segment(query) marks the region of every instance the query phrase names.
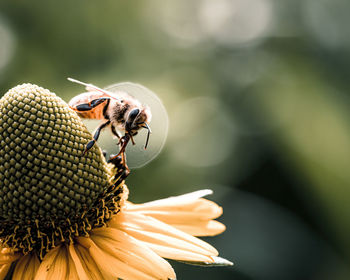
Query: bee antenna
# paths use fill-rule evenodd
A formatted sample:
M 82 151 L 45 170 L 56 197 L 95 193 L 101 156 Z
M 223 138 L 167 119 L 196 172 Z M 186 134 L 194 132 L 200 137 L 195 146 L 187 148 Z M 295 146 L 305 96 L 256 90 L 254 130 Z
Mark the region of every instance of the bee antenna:
M 150 135 L 152 132 L 150 128 L 146 122 L 144 122 L 144 126 L 142 126 L 142 127 L 147 129 L 148 131 L 147 135 L 146 142 L 144 149 L 147 149 L 148 144 Z
M 88 91 L 94 90 L 104 93 L 106 93 L 106 91 L 98 87 L 91 84 L 88 84 L 72 78 L 68 77 L 67 80 L 71 81 L 71 82 L 79 84 L 85 86 Z

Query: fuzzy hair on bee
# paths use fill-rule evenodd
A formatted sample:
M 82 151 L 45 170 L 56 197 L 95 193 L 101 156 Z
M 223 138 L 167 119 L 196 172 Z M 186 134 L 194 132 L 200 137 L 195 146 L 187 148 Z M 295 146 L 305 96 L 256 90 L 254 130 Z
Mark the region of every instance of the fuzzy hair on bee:
M 145 146 L 145 150 L 147 147 L 151 130 L 149 126 L 152 116 L 151 112 L 148 106 L 143 104 L 138 100 L 127 93 L 122 91 L 118 92 L 110 92 L 90 84 L 85 83 L 68 77 L 69 81 L 83 85 L 84 85 L 87 91 L 76 96 L 69 101 L 68 105 L 82 118 L 104 120 L 102 124 L 98 126 L 91 141 L 86 145 L 83 155 L 90 150 L 98 139 L 101 131 L 108 126 L 111 130 L 113 135 L 118 137 L 120 146 L 120 150 L 117 156 L 122 155 L 124 158 L 125 149 L 129 141 L 135 144 L 133 137 L 137 134 L 140 129 L 144 128 L 148 130 Z M 124 136 L 119 135 L 118 131 L 124 133 Z

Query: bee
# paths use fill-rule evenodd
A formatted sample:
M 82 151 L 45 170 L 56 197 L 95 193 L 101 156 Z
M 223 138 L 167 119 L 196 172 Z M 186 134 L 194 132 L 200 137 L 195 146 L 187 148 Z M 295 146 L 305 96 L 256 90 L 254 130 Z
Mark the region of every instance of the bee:
M 125 150 L 130 140 L 134 145 L 135 143 L 133 138 L 142 127 L 148 130 L 144 149 L 146 149 L 148 144 L 151 131 L 149 124 L 151 121 L 152 116 L 149 106 L 141 104 L 138 100 L 124 92 L 111 92 L 90 84 L 85 83 L 68 77 L 69 81 L 80 84 L 85 86 L 87 91 L 76 96 L 69 101 L 68 105 L 82 118 L 104 120 L 104 122 L 98 126 L 94 133 L 93 138 L 90 142 L 88 142 L 84 150 L 83 155 L 91 149 L 98 139 L 102 130 L 108 126 L 111 130 L 112 134 L 119 138 L 120 151 L 114 158 L 121 156 L 124 164 L 126 165 Z M 118 132 L 124 132 L 123 137 Z

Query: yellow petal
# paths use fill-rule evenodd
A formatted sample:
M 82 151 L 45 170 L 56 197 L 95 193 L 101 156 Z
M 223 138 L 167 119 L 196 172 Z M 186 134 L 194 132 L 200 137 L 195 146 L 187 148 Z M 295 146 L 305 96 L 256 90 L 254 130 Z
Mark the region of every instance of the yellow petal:
M 209 190 L 203 190 L 188 194 L 150 202 L 142 204 L 133 204 L 129 202 L 126 205 L 126 211 L 134 213 L 137 213 L 152 217 L 165 223 L 171 225 L 192 235 L 199 236 L 212 236 L 220 233 L 225 230 L 225 226 L 218 222 L 211 222 L 211 220 L 219 217 L 222 213 L 222 208 L 215 203 L 206 199 L 201 198 L 202 196 L 213 193 Z
M 201 247 L 188 242 L 182 239 L 165 235 L 161 233 L 152 232 L 148 232 L 148 231 L 129 228 L 130 229 L 125 229 L 125 232 L 139 240 L 152 244 L 160 245 L 166 247 L 173 248 L 198 254 L 205 255 L 213 255 L 213 253 L 208 251 Z
M 70 280 L 82 280 L 80 273 L 78 276 L 78 274 L 75 265 L 75 264 L 72 258 L 69 253 L 69 246 L 67 245 L 66 244 L 65 248 L 67 263 L 67 274 L 66 278 Z
M 6 263 L 8 264 L 4 264 L 0 265 L 0 279 L 4 279 L 6 276 L 11 266 L 11 263 Z
M 74 244 L 76 245 L 70 245 L 69 250 L 71 256 L 77 270 L 77 272 L 81 280 L 89 279 L 93 280 L 97 280 L 104 279 L 98 267 L 87 249 L 79 244 Z
M 212 267 L 217 266 L 232 266 L 233 264 L 232 262 L 226 259 L 219 257 L 213 257 L 212 256 L 213 260 L 212 262 L 200 262 L 186 261 L 183 263 L 187 263 L 193 265 L 204 266 L 208 267 L 208 266 Z
M 206 211 L 193 207 L 186 209 L 176 209 L 169 207 L 162 209 L 152 210 L 154 209 L 137 209 L 128 207 L 126 211 L 132 212 L 136 212 L 144 215 L 151 216 L 155 218 L 170 224 L 171 223 L 190 223 L 197 220 L 200 221 L 204 221 L 214 219 L 218 217 L 222 214 L 222 208 L 214 204 L 216 206 L 209 209 L 203 209 Z M 208 201 L 212 204 L 213 202 Z
M 183 207 L 183 205 L 189 205 L 195 201 L 202 197 L 214 193 L 210 190 L 199 190 L 201 191 L 197 191 L 190 193 L 178 196 L 175 196 L 163 199 L 152 201 L 147 203 L 139 204 L 132 204 L 128 205 L 128 207 L 132 206 L 133 208 L 142 209 L 144 206 L 146 209 L 150 209 L 150 208 L 154 209 L 166 207 L 173 207 L 177 206 L 179 207 Z
M 212 257 L 210 256 L 199 254 L 184 250 L 169 247 L 147 242 L 142 242 L 143 244 L 151 249 L 155 252 L 160 256 L 164 258 L 182 261 L 190 261 L 207 262 L 209 263 L 213 261 Z
M 214 220 L 209 220 L 211 221 L 204 221 L 196 222 L 189 224 L 170 224 L 173 226 L 178 229 L 187 233 L 194 236 L 213 236 L 222 233 L 226 229 L 225 225 L 219 222 Z
M 124 263 L 157 279 L 175 279 L 176 277 L 174 272 L 170 264 L 147 247 L 140 242 L 123 232 L 119 230 L 111 228 L 101 228 L 93 230 L 91 237 L 96 244 L 98 246 L 106 252 L 117 258 Z
M 171 215 L 170 219 L 175 218 L 180 216 L 178 215 L 183 215 L 182 219 L 187 221 L 193 219 L 200 219 L 205 220 L 214 219 L 218 217 L 222 214 L 222 208 L 215 203 L 209 200 L 201 198 L 203 196 L 213 192 L 209 190 L 203 190 L 179 196 L 163 199 L 141 204 L 137 204 L 127 203 L 126 207 L 128 211 L 135 211 L 148 215 L 158 215 L 161 217 L 170 218 L 166 215 Z M 170 221 L 167 218 L 166 222 Z
M 30 280 L 34 279 L 35 276 L 40 264 L 38 257 L 34 254 L 27 254 L 19 259 L 18 263 L 17 263 L 13 274 L 13 278 L 11 279 L 18 280 Z
M 60 245 L 52 249 L 47 253 L 43 259 L 42 263 L 40 265 L 36 275 L 35 280 L 64 280 L 68 279 L 67 276 L 69 272 L 67 264 L 67 258 L 68 254 L 64 245 Z
M 180 260 L 207 261 L 211 261 L 210 256 L 217 256 L 218 253 L 214 247 L 203 241 L 166 224 L 150 217 L 149 217 L 135 213 L 128 213 L 127 211 L 123 211 L 114 217 L 109 223 L 111 227 L 119 229 L 129 234 L 138 240 L 143 241 L 145 245 L 156 251 L 160 256 Z
M 129 266 L 102 250 L 89 238 L 81 237 L 76 238 L 80 244 L 86 248 L 87 248 L 91 256 L 94 260 L 99 268 L 102 274 L 105 279 L 112 279 L 119 278 L 129 280 L 138 280 L 142 279 L 147 280 L 155 280 L 156 278 L 150 276 Z

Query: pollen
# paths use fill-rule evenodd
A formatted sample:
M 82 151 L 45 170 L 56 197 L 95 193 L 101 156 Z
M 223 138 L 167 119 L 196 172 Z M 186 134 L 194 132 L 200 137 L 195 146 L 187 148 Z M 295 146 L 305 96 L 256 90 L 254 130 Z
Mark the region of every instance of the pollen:
M 71 110 L 65 102 L 50 91 L 31 84 L 22 84 L 8 91 L 0 101 L 0 239 L 3 247 L 9 247 L 25 254 L 34 251 L 41 258 L 51 249 L 63 242 L 71 243 L 73 237 L 82 236 L 89 236 L 89 232 L 94 228 L 103 226 L 110 219 L 111 215 L 118 212 L 122 203 L 123 183 L 122 167 L 113 174 L 111 170 L 106 163 L 100 149 L 96 145 L 87 153 L 83 156 L 84 147 L 91 139 L 91 135 L 75 112 Z

